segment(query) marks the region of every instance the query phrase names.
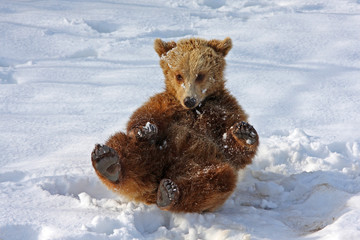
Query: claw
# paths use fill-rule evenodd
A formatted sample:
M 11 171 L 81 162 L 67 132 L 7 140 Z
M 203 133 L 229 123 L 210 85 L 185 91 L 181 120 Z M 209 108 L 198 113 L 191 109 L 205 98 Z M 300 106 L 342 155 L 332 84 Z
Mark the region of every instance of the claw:
M 242 122 L 235 124 L 235 130 L 233 130 L 233 134 L 239 139 L 244 139 L 247 144 L 252 145 L 257 142 L 257 135 L 256 131 L 253 126 L 246 122 L 242 121 Z
M 154 138 L 158 133 L 158 129 L 156 125 L 149 122 L 147 122 L 145 126 L 133 128 L 130 132 L 129 134 L 131 137 L 135 137 L 138 139 L 145 139 L 150 140 Z

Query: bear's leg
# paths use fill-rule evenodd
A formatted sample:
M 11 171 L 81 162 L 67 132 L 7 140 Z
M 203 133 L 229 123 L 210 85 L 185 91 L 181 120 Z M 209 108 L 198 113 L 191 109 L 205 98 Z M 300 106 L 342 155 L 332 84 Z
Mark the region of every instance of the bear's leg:
M 162 170 L 164 166 L 164 151 L 160 151 L 155 145 L 148 142 L 140 141 L 134 138 L 129 137 L 125 134 L 120 132 L 109 138 L 105 145 L 96 145 L 92 155 L 93 166 L 97 174 L 103 183 L 111 190 L 127 197 L 131 200 L 139 201 L 149 204 L 156 203 L 157 191 L 158 186 L 161 179 Z
M 161 209 L 177 212 L 196 212 L 213 211 L 220 207 L 232 193 L 236 187 L 237 175 L 234 168 L 227 164 L 223 163 L 204 166 L 195 165 L 185 170 L 183 163 L 179 167 L 175 166 L 169 169 L 170 174 L 167 175 L 167 178 L 162 180 L 158 189 L 157 204 Z

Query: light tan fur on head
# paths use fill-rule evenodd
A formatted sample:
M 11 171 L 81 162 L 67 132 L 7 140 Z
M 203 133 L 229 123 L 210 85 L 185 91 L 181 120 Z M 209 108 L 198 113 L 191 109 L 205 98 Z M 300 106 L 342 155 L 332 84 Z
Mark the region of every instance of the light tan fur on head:
M 175 96 L 185 108 L 193 108 L 199 105 L 206 97 L 215 93 L 215 92 L 224 88 L 224 82 L 223 74 L 225 66 L 225 57 L 232 47 L 232 43 L 230 37 L 223 40 L 212 40 L 208 41 L 203 39 L 196 38 L 184 39 L 180 40 L 176 43 L 172 41 L 166 42 L 156 38 L 154 45 L 155 50 L 161 58 L 160 63 L 165 76 L 166 90 Z

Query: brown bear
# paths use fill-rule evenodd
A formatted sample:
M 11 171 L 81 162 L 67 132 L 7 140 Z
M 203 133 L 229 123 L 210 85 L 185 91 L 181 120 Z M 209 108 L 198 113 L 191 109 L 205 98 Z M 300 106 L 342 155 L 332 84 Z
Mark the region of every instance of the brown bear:
M 237 181 L 237 171 L 250 164 L 256 152 L 259 142 L 257 131 L 247 121 L 247 116 L 236 100 L 225 88 L 224 72 L 225 64 L 224 58 L 232 47 L 232 42 L 230 38 L 223 40 L 206 40 L 194 38 L 168 42 L 156 38 L 154 46 L 155 50 L 160 57 L 160 64 L 165 77 L 165 91 L 156 95 L 134 112 L 128 123 L 126 133 L 119 132 L 110 137 L 104 145 L 97 144 L 92 153 L 92 164 L 99 178 L 112 190 L 133 200 L 149 204 L 156 204 L 160 209 L 176 212 L 196 212 L 213 211 L 222 205 L 235 189 Z

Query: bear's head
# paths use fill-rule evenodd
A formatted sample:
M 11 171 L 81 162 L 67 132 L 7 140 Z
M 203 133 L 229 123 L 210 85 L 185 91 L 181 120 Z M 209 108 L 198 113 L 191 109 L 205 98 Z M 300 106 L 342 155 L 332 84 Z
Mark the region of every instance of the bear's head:
M 196 107 L 209 96 L 225 88 L 223 74 L 225 67 L 225 57 L 232 47 L 232 42 L 230 38 L 222 40 L 212 40 L 208 41 L 203 39 L 192 38 L 190 39 L 184 39 L 180 40 L 176 43 L 172 41 L 170 42 L 165 42 L 160 39 L 156 39 L 154 45 L 155 50 L 160 57 L 160 65 L 163 71 L 165 77 L 166 91 L 175 96 L 184 108 L 191 109 Z

